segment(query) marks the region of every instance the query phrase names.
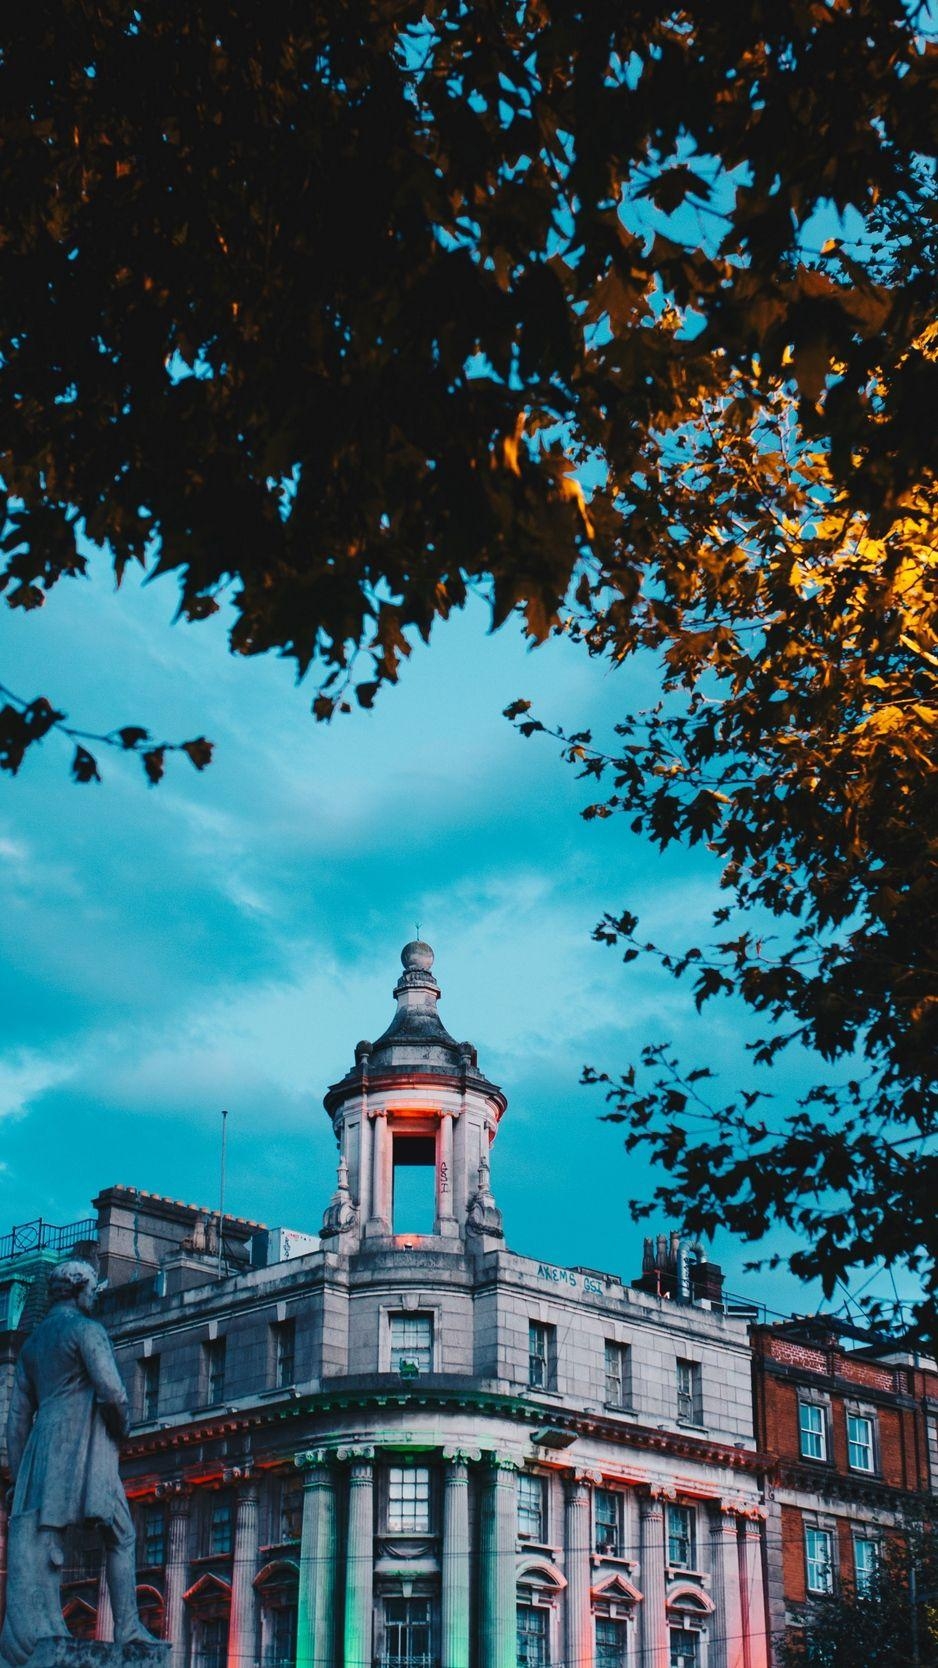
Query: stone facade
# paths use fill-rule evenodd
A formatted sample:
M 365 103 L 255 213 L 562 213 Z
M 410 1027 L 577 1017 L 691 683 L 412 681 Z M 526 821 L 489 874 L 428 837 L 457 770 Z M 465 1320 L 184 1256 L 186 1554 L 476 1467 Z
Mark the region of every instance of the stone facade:
M 122 1467 L 139 1530 L 139 1596 L 145 1620 L 172 1643 L 172 1668 L 565 1668 L 767 1668 L 764 1562 L 764 1460 L 754 1441 L 747 1325 L 723 1311 L 718 1273 L 678 1243 L 656 1260 L 653 1246 L 635 1287 L 607 1274 L 519 1257 L 507 1249 L 488 1159 L 507 1100 L 480 1072 L 474 1049 L 443 1030 L 429 947 L 406 946 L 393 1023 L 375 1044 L 359 1043 L 351 1070 L 325 1097 L 339 1147 L 337 1182 L 318 1237 L 302 1254 L 282 1257 L 283 1236 L 227 1218 L 220 1240 L 210 1214 L 115 1187 L 97 1200 L 100 1273 L 113 1282 L 100 1307 L 134 1400 L 135 1422 Z M 108 1637 L 95 1569 L 77 1547 L 69 1592 L 75 1631 Z M 429 1231 L 414 1233 L 400 1206 L 403 1170 L 423 1173 L 430 1203 Z

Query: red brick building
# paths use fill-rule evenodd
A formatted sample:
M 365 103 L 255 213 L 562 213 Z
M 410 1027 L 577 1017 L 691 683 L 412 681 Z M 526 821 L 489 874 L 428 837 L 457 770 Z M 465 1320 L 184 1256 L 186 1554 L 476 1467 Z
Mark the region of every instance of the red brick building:
M 769 1604 L 773 1635 L 798 1626 L 812 1598 L 862 1586 L 870 1579 L 890 1540 L 902 1539 L 906 1524 L 928 1512 L 938 1490 L 938 1373 L 935 1363 L 872 1341 L 857 1330 L 815 1317 L 752 1328 L 756 1442 L 759 1448 L 778 1457 L 767 1536 Z

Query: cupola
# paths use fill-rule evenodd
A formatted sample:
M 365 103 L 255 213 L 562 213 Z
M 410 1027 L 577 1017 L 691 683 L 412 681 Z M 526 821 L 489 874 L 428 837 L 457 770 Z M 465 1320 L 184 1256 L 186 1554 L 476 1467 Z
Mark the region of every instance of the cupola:
M 480 1073 L 475 1047 L 455 1040 L 442 1023 L 437 1007 L 441 993 L 433 971 L 434 951 L 419 939 L 406 944 L 401 954 L 402 970 L 393 992 L 397 1007 L 388 1027 L 375 1042 L 358 1042 L 353 1067 L 327 1091 L 324 1102 L 340 1147 L 339 1185 L 324 1221 L 323 1237 L 339 1241 L 342 1250 L 353 1249 L 362 1239 L 412 1246 L 418 1238 L 479 1247 L 502 1238 L 501 1218 L 490 1189 L 489 1150 L 507 1103 L 503 1091 Z M 416 1166 L 428 1172 L 434 1199 L 432 1234 L 415 1235 L 394 1209 L 400 1170 Z

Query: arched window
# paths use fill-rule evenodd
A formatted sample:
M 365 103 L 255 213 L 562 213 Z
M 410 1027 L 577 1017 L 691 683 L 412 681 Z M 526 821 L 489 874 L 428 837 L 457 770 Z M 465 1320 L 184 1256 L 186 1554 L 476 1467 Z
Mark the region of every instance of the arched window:
M 157 1587 L 149 1584 L 139 1584 L 136 1589 L 138 1612 L 145 1628 L 157 1638 L 162 1638 L 164 1629 L 164 1605 L 163 1596 Z
M 192 1646 L 191 1658 L 192 1668 L 225 1668 L 227 1650 L 231 1591 L 229 1582 L 212 1573 L 206 1573 L 197 1580 L 184 1596 L 188 1608 Z
M 670 1668 L 707 1668 L 707 1623 L 714 1610 L 714 1602 L 706 1592 L 689 1581 L 679 1581 L 671 1584 L 667 1594 L 667 1604 L 669 1628 Z
M 561 1571 L 547 1559 L 531 1559 L 524 1561 L 519 1568 L 517 1586 L 516 1652 L 517 1668 L 545 1668 L 560 1661 L 559 1618 L 559 1596 L 566 1583 Z
M 296 1658 L 298 1607 L 298 1564 L 290 1559 L 277 1559 L 266 1565 L 255 1578 L 254 1585 L 259 1595 L 261 1611 L 261 1668 L 293 1668 Z

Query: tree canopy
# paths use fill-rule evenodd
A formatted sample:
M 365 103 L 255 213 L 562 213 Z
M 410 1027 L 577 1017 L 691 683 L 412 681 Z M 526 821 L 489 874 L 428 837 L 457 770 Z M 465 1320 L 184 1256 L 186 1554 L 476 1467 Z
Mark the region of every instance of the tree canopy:
M 778 1132 L 749 1099 L 700 1107 L 718 1134 L 690 1140 L 682 1115 L 703 1087 L 674 1062 L 647 1091 L 626 1074 L 613 1111 L 670 1166 L 668 1201 L 708 1228 L 722 1221 L 754 1236 L 779 1212 L 810 1240 L 799 1267 L 833 1281 L 864 1262 L 916 1257 L 933 1271 L 935 975 L 936 476 L 938 381 L 935 45 L 923 9 L 894 0 L 694 0 L 675 9 L 656 0 L 535 0 L 519 5 L 399 0 L 194 0 L 188 8 L 64 0 L 55 10 L 23 7 L 0 34 L 0 457 L 5 516 L 0 585 L 9 607 L 33 610 L 85 567 L 84 538 L 107 549 L 118 581 L 132 563 L 175 584 L 189 622 L 230 606 L 234 652 L 285 654 L 313 678 L 320 719 L 396 679 L 412 640 L 480 590 L 496 625 L 518 611 L 533 642 L 565 630 L 616 663 L 643 648 L 662 658 L 662 705 L 625 718 L 612 746 L 566 733 L 569 756 L 611 787 L 594 814 L 626 813 L 658 842 L 705 840 L 719 856 L 729 901 L 716 945 L 679 948 L 670 965 L 696 975 L 698 1001 L 731 989 L 771 1022 L 766 1058 L 792 1037 L 858 1069 L 824 1082 Z M 8 695 L 0 714 L 0 768 L 17 771 L 27 749 L 54 727 L 73 729 L 52 686 Z M 135 721 L 97 739 L 141 754 L 151 781 L 161 776 L 167 749 Z M 599 928 L 631 955 L 641 942 L 628 909 Z M 75 778 L 96 779 L 98 747 L 76 733 Z M 211 748 L 201 736 L 180 746 L 201 769 Z M 787 924 L 780 944 L 767 944 L 764 922 Z

